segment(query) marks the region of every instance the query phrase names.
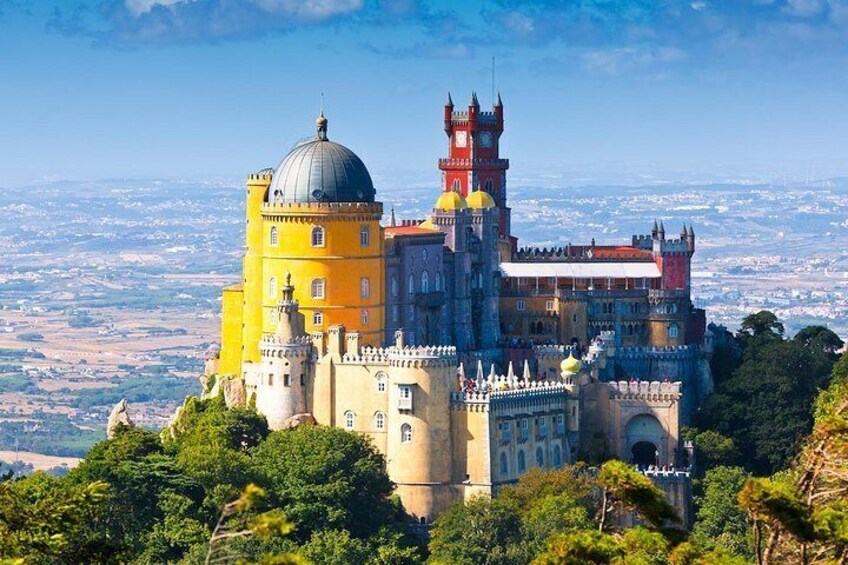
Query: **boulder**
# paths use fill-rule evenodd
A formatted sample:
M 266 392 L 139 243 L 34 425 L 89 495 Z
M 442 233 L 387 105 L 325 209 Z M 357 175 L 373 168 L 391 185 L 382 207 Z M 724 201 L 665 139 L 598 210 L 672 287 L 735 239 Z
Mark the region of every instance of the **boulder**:
M 123 399 L 115 405 L 109 417 L 107 425 L 107 439 L 113 439 L 120 427 L 131 428 L 135 426 L 131 419 L 128 412 L 128 404 L 126 399 Z

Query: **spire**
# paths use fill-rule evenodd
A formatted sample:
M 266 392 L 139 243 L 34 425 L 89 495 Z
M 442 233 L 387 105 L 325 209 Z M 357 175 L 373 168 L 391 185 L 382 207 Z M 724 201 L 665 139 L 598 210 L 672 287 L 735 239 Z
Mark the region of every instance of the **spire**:
M 508 370 L 507 377 L 510 382 L 515 378 L 515 375 L 512 361 L 510 361 L 508 366 Z
M 688 234 L 690 238 L 695 236 L 693 226 L 690 222 Z
M 476 91 L 472 91 L 472 95 L 470 104 L 468 105 L 475 107 L 479 107 L 479 103 L 477 98 Z
M 452 100 L 452 98 L 450 92 L 448 92 L 447 99 L 445 105 L 445 106 L 453 108 L 454 104 Z
M 476 380 L 476 385 L 478 390 L 482 389 L 484 380 L 482 361 L 478 360 Z
M 665 233 L 664 225 L 662 220 L 660 220 L 659 229 L 659 233 L 662 239 L 664 239 Z
M 396 225 L 395 209 L 393 205 L 391 208 L 391 221 L 390 225 L 393 227 L 397 226 Z
M 529 386 L 531 378 L 530 370 L 528 361 L 529 360 L 525 359 L 523 369 L 523 379 L 525 386 Z
M 685 222 L 684 223 L 682 227 L 680 233 L 681 239 L 685 239 L 687 235 L 688 234 L 687 229 Z
M 658 224 L 656 219 L 654 219 L 652 230 L 652 233 L 654 233 L 658 232 Z
M 503 107 L 503 105 L 500 93 L 498 91 L 497 98 L 497 100 L 494 107 L 499 108 Z

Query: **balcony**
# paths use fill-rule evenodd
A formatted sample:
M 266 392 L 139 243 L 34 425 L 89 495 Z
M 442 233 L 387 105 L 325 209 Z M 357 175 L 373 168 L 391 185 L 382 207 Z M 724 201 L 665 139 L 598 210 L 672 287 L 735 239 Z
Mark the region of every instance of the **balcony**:
M 410 411 L 413 409 L 413 404 L 412 385 L 398 385 L 398 393 L 397 410 Z

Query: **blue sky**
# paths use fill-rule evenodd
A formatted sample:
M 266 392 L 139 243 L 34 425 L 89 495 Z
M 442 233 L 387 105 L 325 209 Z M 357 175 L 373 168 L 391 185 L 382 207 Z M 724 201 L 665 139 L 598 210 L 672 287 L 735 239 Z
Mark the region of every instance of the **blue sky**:
M 311 133 L 323 91 L 331 137 L 359 152 L 384 190 L 428 172 L 437 183 L 435 160 L 446 151 L 440 109 L 449 89 L 458 105 L 466 104 L 474 88 L 485 106 L 491 99 L 491 57 L 496 57 L 496 87 L 503 95 L 507 125 L 502 151 L 511 159 L 513 179 L 560 173 L 568 181 L 605 181 L 631 175 L 660 178 L 795 178 L 848 175 L 848 0 L 501 0 L 493 2 L 428 2 L 412 0 L 123 0 L 54 1 L 0 0 L 0 184 L 16 186 L 47 179 L 91 179 L 121 177 L 233 178 L 278 162 L 295 140 Z

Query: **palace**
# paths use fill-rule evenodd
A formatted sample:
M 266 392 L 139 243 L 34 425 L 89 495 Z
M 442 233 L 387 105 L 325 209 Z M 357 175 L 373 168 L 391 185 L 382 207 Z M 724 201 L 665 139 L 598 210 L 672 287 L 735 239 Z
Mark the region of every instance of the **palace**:
M 223 393 L 229 405 L 249 403 L 266 416 L 272 429 L 283 429 L 309 421 L 369 435 L 386 459 L 388 472 L 407 511 L 424 525 L 455 501 L 512 483 L 530 467 L 558 467 L 582 457 L 614 456 L 641 466 L 668 494 L 688 521 L 690 446 L 681 442 L 680 429 L 712 386 L 708 360 L 712 346 L 703 311 L 692 307 L 689 264 L 696 247 L 693 227 L 684 225 L 678 238 L 667 238 L 663 224 L 621 246 L 590 245 L 544 249 L 520 247 L 511 227 L 507 185 L 508 160 L 499 155 L 505 112 L 499 95 L 492 111 L 482 111 L 474 94 L 466 110 L 457 111 L 449 95 L 444 108 L 444 128 L 448 141 L 448 157 L 438 161 L 443 180 L 430 215 L 420 220 L 383 223 L 384 211 L 365 164 L 349 149 L 329 139 L 327 118 L 319 116 L 315 136 L 297 144 L 275 168 L 248 175 L 246 198 L 246 242 L 241 283 L 223 290 L 221 350 L 204 375 L 206 394 Z

